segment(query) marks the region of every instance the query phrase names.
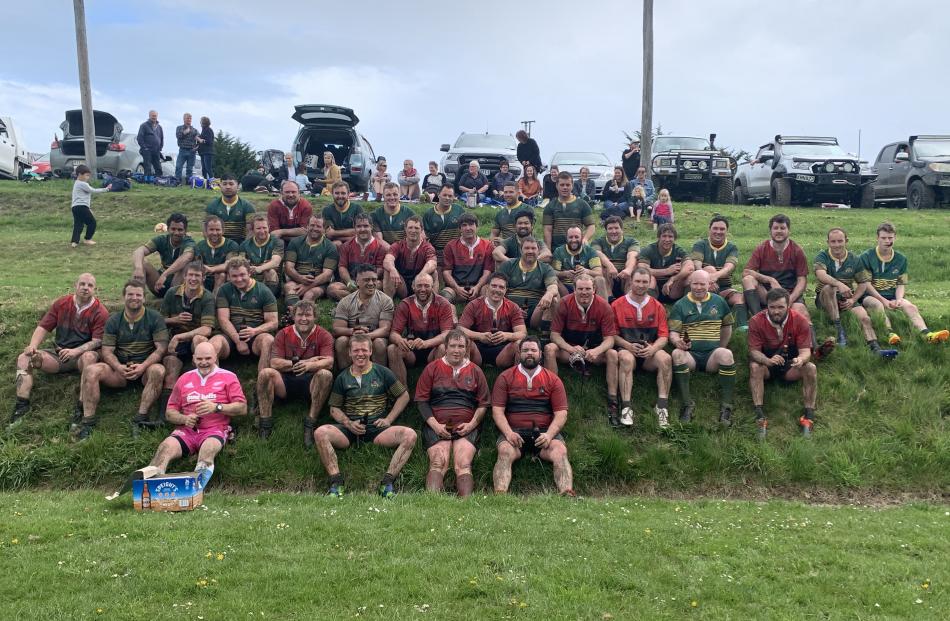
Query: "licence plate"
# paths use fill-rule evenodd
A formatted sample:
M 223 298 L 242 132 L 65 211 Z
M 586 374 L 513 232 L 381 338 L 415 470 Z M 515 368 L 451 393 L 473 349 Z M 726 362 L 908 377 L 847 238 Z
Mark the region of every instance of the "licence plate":
M 684 173 L 683 178 L 687 180 L 700 180 L 704 177 L 703 176 L 702 174 L 697 174 L 693 173 L 695 174 L 685 174 Z
M 937 183 L 938 186 L 942 186 L 947 187 L 945 186 L 950 186 L 950 179 L 939 179 Z
M 815 176 L 813 175 L 806 175 L 798 174 L 800 175 L 796 175 L 796 180 L 809 183 L 813 183 L 815 180 Z

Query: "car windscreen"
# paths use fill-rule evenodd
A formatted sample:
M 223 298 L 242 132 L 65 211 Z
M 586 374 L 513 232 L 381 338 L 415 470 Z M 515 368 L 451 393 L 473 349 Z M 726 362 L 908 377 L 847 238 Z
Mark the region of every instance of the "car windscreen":
M 514 150 L 516 147 L 516 142 L 513 137 L 502 135 L 478 134 L 467 134 L 459 137 L 455 144 L 455 148 L 481 148 L 504 149 Z
M 839 145 L 829 144 L 819 144 L 786 143 L 782 145 L 783 155 L 791 157 L 799 156 L 812 157 L 825 157 L 832 158 L 839 157 L 849 158 L 853 157 L 843 150 Z
M 608 158 L 603 153 L 581 152 L 560 152 L 555 154 L 552 160 L 552 165 L 570 165 L 593 166 L 610 166 L 611 164 Z
M 675 150 L 709 150 L 709 143 L 707 139 L 686 137 L 658 137 L 654 139 L 653 153 L 658 153 Z
M 918 140 L 913 142 L 915 151 L 917 158 L 931 158 L 950 157 L 950 140 Z

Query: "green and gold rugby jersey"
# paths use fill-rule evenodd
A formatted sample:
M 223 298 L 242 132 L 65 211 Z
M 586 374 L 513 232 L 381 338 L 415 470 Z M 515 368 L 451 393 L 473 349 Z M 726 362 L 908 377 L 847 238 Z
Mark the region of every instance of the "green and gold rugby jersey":
M 271 234 L 264 244 L 259 245 L 253 236 L 246 238 L 239 248 L 239 252 L 244 255 L 253 266 L 258 266 L 268 262 L 275 254 L 282 257 L 284 256 L 284 247 L 282 241 L 278 238 Z
M 569 228 L 576 226 L 580 228 L 583 233 L 587 226 L 595 224 L 595 219 L 590 206 L 586 201 L 572 195 L 567 203 L 563 203 L 556 197 L 550 200 L 543 210 L 542 221 L 543 226 L 553 226 L 551 242 L 553 248 L 557 248 L 567 242 L 566 234 Z
M 862 262 L 860 257 L 848 251 L 844 260 L 839 261 L 832 256 L 830 249 L 819 251 L 814 260 L 813 265 L 814 270 L 825 270 L 830 276 L 854 289 L 855 283 L 867 282 L 871 277 L 863 270 Z M 816 285 L 815 292 L 816 296 L 820 293 L 824 286 L 819 280 Z
M 257 328 L 264 323 L 264 312 L 278 312 L 277 302 L 272 292 L 263 284 L 251 278 L 250 287 L 247 291 L 242 291 L 229 282 L 222 285 L 218 291 L 215 303 L 217 309 L 228 308 L 230 312 L 230 321 L 238 331 L 245 327 Z
M 225 203 L 223 197 L 221 195 L 206 206 L 206 214 L 217 216 L 222 220 L 225 237 L 234 241 L 239 244 L 244 240 L 246 236 L 248 219 L 255 213 L 255 208 L 251 203 L 237 196 L 232 204 Z
M 701 302 L 696 301 L 690 292 L 673 305 L 668 321 L 669 330 L 678 332 L 682 335 L 687 334 L 692 344 L 691 349 L 698 352 L 710 352 L 720 346 L 720 339 L 722 327 L 732 325 L 734 321 L 729 305 L 722 297 L 710 292 Z
M 701 267 L 711 266 L 718 270 L 722 269 L 727 264 L 738 265 L 739 257 L 738 248 L 731 242 L 726 239 L 721 247 L 715 247 L 707 237 L 694 243 L 690 256 L 691 261 L 701 261 Z M 733 270 L 732 274 L 719 280 L 717 284 L 720 290 L 732 288 L 733 282 L 732 278 Z
M 889 300 L 896 299 L 896 286 L 901 285 L 906 285 L 908 281 L 906 256 L 892 249 L 893 255 L 887 262 L 880 257 L 876 246 L 867 250 L 861 255 L 862 269 L 860 273 L 863 278 L 870 280 L 873 287 L 884 298 Z
M 200 327 L 214 327 L 216 323 L 215 300 L 212 292 L 203 287 L 199 287 L 199 293 L 193 298 L 188 299 L 185 293 L 185 284 L 170 289 L 165 293 L 162 303 L 161 312 L 165 318 L 175 317 L 183 312 L 190 312 L 193 318 L 187 325 L 170 327 L 170 331 L 172 335 L 189 332 Z
M 406 220 L 414 214 L 411 209 L 400 206 L 394 215 L 387 213 L 384 207 L 380 207 L 373 211 L 370 215 L 371 224 L 373 231 L 381 233 L 383 240 L 390 244 L 392 244 L 405 238 L 405 232 L 404 228 Z
M 522 308 L 535 305 L 545 293 L 547 287 L 553 284 L 557 284 L 557 276 L 551 266 L 538 260 L 532 270 L 525 267 L 519 258 L 513 258 L 506 261 L 498 267 L 498 271 L 506 275 L 509 281 L 506 297 Z
M 460 237 L 459 219 L 464 213 L 463 207 L 458 202 L 453 202 L 450 210 L 443 214 L 438 212 L 435 206 L 426 211 L 422 217 L 423 227 L 427 240 L 432 244 L 436 251 L 437 257 L 440 265 L 442 264 L 443 250 L 449 242 Z
M 625 269 L 628 253 L 632 250 L 639 253 L 640 247 L 638 240 L 632 237 L 622 236 L 621 240 L 615 245 L 611 244 L 606 235 L 593 241 L 591 245 L 594 250 L 601 252 L 607 257 L 618 271 Z
M 115 355 L 119 362 L 123 364 L 132 363 L 143 363 L 155 350 L 155 342 L 169 342 L 169 334 L 164 319 L 161 314 L 152 309 L 143 308 L 140 315 L 136 318 L 129 317 L 124 310 L 111 314 L 105 326 L 102 342 L 102 347 L 113 347 Z
M 205 266 L 218 266 L 240 253 L 240 246 L 234 240 L 223 237 L 217 246 L 212 246 L 207 239 L 203 239 L 196 244 L 195 249 L 196 258 L 202 262 Z
M 565 244 L 558 247 L 554 250 L 552 259 L 551 266 L 555 272 L 572 270 L 577 266 L 581 266 L 587 269 L 591 269 L 602 266 L 600 258 L 589 244 L 584 243 L 576 254 L 571 252 Z M 574 281 L 572 277 L 567 277 L 562 281 L 567 285 L 572 285 Z
M 499 229 L 501 239 L 506 240 L 516 235 L 516 230 L 515 223 L 517 214 L 524 210 L 532 208 L 526 206 L 519 201 L 514 206 L 510 208 L 506 205 L 498 208 L 494 220 L 494 228 Z
M 355 228 L 354 218 L 358 215 L 363 214 L 363 209 L 359 204 L 355 204 L 348 201 L 346 208 L 340 211 L 333 202 L 323 208 L 322 213 L 326 228 L 332 228 L 337 231 Z
M 317 244 L 311 244 L 307 235 L 303 235 L 292 240 L 288 246 L 284 256 L 284 261 L 294 263 L 296 271 L 303 276 L 312 275 L 319 275 L 325 269 L 336 270 L 339 260 L 339 253 L 335 244 L 324 235 Z
M 328 401 L 328 405 L 342 410 L 350 420 L 361 422 L 364 416 L 369 423 L 388 415 L 389 399 L 395 400 L 404 393 L 407 389 L 388 368 L 371 362 L 371 367 L 363 374 L 354 375 L 352 367 L 343 370 L 334 381 Z
M 189 236 L 184 236 L 181 242 L 178 246 L 173 246 L 171 240 L 171 234 L 165 234 L 154 237 L 144 245 L 151 252 L 156 252 L 159 254 L 162 268 L 166 269 L 172 265 L 183 253 L 189 253 L 194 254 L 195 250 L 195 241 Z

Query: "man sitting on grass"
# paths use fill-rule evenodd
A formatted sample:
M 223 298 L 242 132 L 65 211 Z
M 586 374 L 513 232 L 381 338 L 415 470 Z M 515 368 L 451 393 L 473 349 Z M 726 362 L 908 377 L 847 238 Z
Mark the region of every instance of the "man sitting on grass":
M 338 367 L 342 369 L 350 365 L 351 361 L 348 356 L 350 338 L 355 335 L 362 334 L 370 338 L 373 350 L 372 357 L 375 363 L 386 366 L 387 362 L 387 348 L 391 325 L 394 315 L 394 301 L 378 288 L 378 279 L 374 268 L 366 265 L 357 265 L 355 272 L 357 289 L 339 301 L 333 312 L 332 333 L 335 338 L 335 353 Z
M 501 241 L 492 254 L 497 266 L 504 264 L 507 260 L 520 258 L 523 254 L 522 247 L 525 241 L 529 238 L 534 239 L 538 248 L 537 253 L 537 260 L 550 264 L 552 257 L 550 249 L 539 239 L 534 237 L 533 230 L 535 218 L 534 213 L 529 208 L 525 208 L 515 214 L 514 219 L 515 234 Z
M 214 471 L 214 459 L 224 446 L 228 435 L 231 417 L 245 415 L 247 411 L 246 399 L 240 382 L 234 373 L 219 367 L 214 348 L 209 342 L 195 346 L 193 361 L 196 368 L 182 375 L 176 383 L 169 400 L 166 412 L 167 420 L 178 427 L 160 444 L 148 466 L 135 471 L 130 479 L 141 480 L 163 475 L 172 461 L 197 454 L 196 472 L 202 489 L 206 486 Z
M 565 496 L 574 497 L 572 473 L 565 442 L 560 432 L 566 423 L 568 414 L 568 399 L 560 377 L 541 366 L 541 344 L 536 337 L 526 337 L 520 344 L 520 364 L 501 373 L 496 380 L 492 392 L 492 416 L 498 431 L 497 446 L 498 454 L 493 473 L 494 490 L 496 494 L 507 494 L 512 476 L 512 465 L 527 452 L 553 464 L 554 479 L 558 492 Z
M 335 423 L 319 426 L 314 435 L 317 451 L 329 479 L 328 495 L 338 497 L 344 495 L 344 479 L 338 465 L 336 451 L 348 448 L 353 444 L 372 443 L 383 447 L 396 449 L 378 489 L 379 495 L 389 498 L 395 495 L 394 481 L 409 458 L 417 438 L 416 432 L 409 427 L 392 425 L 410 402 L 410 393 L 388 368 L 374 363 L 371 358 L 372 351 L 371 338 L 364 334 L 355 334 L 349 341 L 348 359 L 353 362 L 335 378 L 329 399 L 330 413 Z
M 239 196 L 239 187 L 236 178 L 228 173 L 220 177 L 219 181 L 221 195 L 206 206 L 206 214 L 210 216 L 218 216 L 223 222 L 224 236 L 238 244 L 242 243 L 249 233 L 250 219 L 256 210 L 252 204 Z
M 917 307 L 904 297 L 907 281 L 907 261 L 904 255 L 893 248 L 896 237 L 896 230 L 892 224 L 885 222 L 877 228 L 877 245 L 862 254 L 862 276 L 869 278 L 870 284 L 862 302 L 869 312 L 876 312 L 883 316 L 887 328 L 891 331 L 891 324 L 886 311 L 891 310 L 901 310 L 909 317 L 912 324 L 928 343 L 939 343 L 947 341 L 950 336 L 950 331 L 945 329 L 934 331 L 929 330 Z M 888 344 L 897 345 L 902 341 L 896 333 L 891 332 L 888 338 Z
M 737 327 L 744 330 L 748 322 L 748 310 L 745 305 L 744 296 L 733 284 L 733 276 L 739 260 L 739 250 L 727 237 L 729 222 L 725 216 L 715 214 L 710 222 L 707 237 L 694 242 L 690 256 L 696 270 L 703 270 L 709 272 L 711 276 L 710 290 L 726 300 L 733 309 Z
M 432 277 L 423 273 L 414 280 L 414 294 L 402 300 L 396 309 L 389 336 L 390 343 L 387 349 L 388 365 L 395 375 L 404 385 L 408 385 L 407 374 L 407 367 L 423 366 L 444 355 L 444 335 L 455 325 L 455 308 L 446 299 L 433 291 Z
M 750 386 L 759 439 L 766 438 L 768 421 L 764 411 L 764 384 L 767 379 L 779 379 L 791 383 L 801 380 L 803 384 L 804 414 L 798 419 L 803 436 L 810 436 L 813 426 L 817 392 L 817 369 L 811 359 L 811 341 L 807 319 L 791 308 L 789 294 L 782 287 L 769 289 L 766 299 L 767 309 L 753 316 L 749 322 L 748 340 L 750 372 Z
M 312 216 L 308 222 L 307 235 L 296 238 L 290 242 L 284 256 L 284 272 L 287 280 L 284 285 L 285 301 L 288 307 L 292 307 L 301 299 L 313 301 L 326 296 L 328 287 L 331 282 L 339 261 L 339 250 L 324 233 L 324 220 L 322 216 Z
M 607 297 L 607 290 L 600 258 L 591 246 L 583 241 L 580 227 L 570 227 L 567 231 L 567 240 L 565 244 L 554 249 L 551 265 L 557 275 L 559 282 L 559 294 L 563 297 L 574 291 L 574 280 L 583 273 L 592 277 L 597 294 L 606 301 Z
M 204 238 L 195 245 L 195 258 L 205 266 L 204 288 L 215 292 L 226 280 L 226 261 L 240 254 L 240 246 L 234 240 L 224 237 L 222 220 L 217 216 L 207 216 L 204 225 Z
M 165 224 L 166 231 L 160 234 L 135 250 L 132 255 L 133 269 L 132 279 L 145 282 L 152 293 L 160 299 L 170 287 L 179 285 L 183 279 L 185 266 L 194 259 L 195 242 L 187 233 L 188 218 L 180 213 L 171 213 Z M 155 252 L 159 253 L 161 269 L 157 269 L 144 260 L 146 256 Z
M 423 236 L 422 219 L 413 214 L 404 221 L 405 238 L 393 242 L 383 260 L 383 292 L 392 297 L 407 298 L 414 289 L 413 280 L 423 273 L 429 275 L 433 280 L 433 288 L 437 288 L 438 280 L 437 271 L 437 258 L 435 248 Z
M 400 240 L 405 238 L 405 221 L 414 214 L 410 208 L 402 208 L 399 198 L 399 185 L 390 182 L 385 184 L 382 194 L 383 202 L 382 207 L 376 209 L 370 215 L 373 233 L 385 253 L 388 251 L 391 245 Z
M 101 362 L 89 365 L 83 369 L 81 381 L 82 412 L 74 412 L 72 430 L 77 441 L 83 441 L 90 437 L 97 422 L 96 411 L 100 401 L 100 384 L 112 388 L 126 388 L 130 383 L 140 381 L 144 386 L 137 414 L 132 419 L 133 435 L 141 429 L 155 426 L 149 419 L 149 412 L 161 390 L 165 371 L 161 362 L 166 352 L 169 338 L 164 320 L 160 313 L 144 306 L 145 283 L 130 279 L 122 288 L 124 308 L 110 316 L 105 325 L 102 343 Z
M 551 266 L 539 260 L 539 242 L 530 236 L 522 241 L 519 257 L 507 260 L 498 267 L 497 272 L 505 275 L 511 285 L 506 297 L 519 306 L 522 311 L 526 325 L 531 328 L 539 329 L 543 338 L 548 338 L 550 334 L 551 321 L 557 305 L 559 297 L 557 276 Z
M 499 368 L 511 367 L 517 360 L 518 347 L 517 343 L 527 335 L 523 312 L 516 304 L 507 298 L 508 280 L 504 274 L 496 272 L 490 276 L 485 295 L 466 305 L 459 321 L 459 326 L 473 344 L 470 350 L 470 358 L 477 365 L 492 364 Z
M 330 283 L 327 289 L 327 296 L 331 299 L 337 301 L 356 291 L 355 272 L 358 265 L 370 266 L 376 270 L 377 278 L 381 280 L 383 276 L 383 261 L 386 253 L 379 240 L 373 236 L 370 218 L 364 212 L 353 218 L 356 237 L 339 246 L 338 282 Z
M 333 337 L 316 323 L 316 308 L 313 302 L 301 301 L 293 309 L 294 324 L 279 331 L 275 337 L 270 366 L 259 373 L 257 380 L 257 397 L 259 420 L 259 436 L 263 439 L 270 437 L 273 427 L 272 410 L 275 397 L 281 399 L 301 398 L 309 400 L 309 409 L 304 421 L 304 443 L 307 448 L 312 448 L 317 417 L 327 398 L 333 380 L 332 371 L 334 360 Z
M 652 278 L 650 289 L 650 295 L 665 304 L 674 304 L 682 298 L 687 288 L 687 280 L 694 269 L 694 264 L 689 258 L 686 251 L 675 243 L 679 233 L 672 223 L 663 223 L 656 229 L 657 241 L 643 248 L 638 257 L 638 264 L 650 270 Z
M 321 213 L 326 224 L 326 236 L 338 247 L 356 236 L 354 217 L 363 213 L 362 207 L 358 204 L 351 204 L 349 197 L 350 187 L 345 181 L 338 181 L 333 184 L 331 189 L 333 198 L 333 202 L 325 207 Z
M 56 300 L 42 318 L 32 334 L 30 341 L 16 360 L 16 376 L 15 383 L 16 399 L 10 425 L 17 423 L 29 412 L 34 369 L 53 374 L 77 371 L 82 372 L 85 367 L 98 361 L 105 325 L 109 317 L 106 307 L 95 297 L 96 279 L 92 274 L 82 273 L 75 283 L 75 293 L 66 295 Z M 56 331 L 52 349 L 39 349 L 46 337 Z M 82 412 L 81 398 L 77 405 L 77 412 Z
M 488 240 L 480 238 L 477 233 L 478 218 L 473 213 L 465 213 L 459 218 L 460 238 L 448 242 L 443 252 L 443 268 L 442 275 L 444 286 L 440 294 L 451 302 L 467 303 L 480 296 L 483 287 L 493 270 L 494 262 L 492 258 L 493 246 Z
M 488 383 L 482 370 L 467 358 L 469 340 L 460 329 L 452 329 L 445 335 L 445 355 L 428 364 L 416 384 L 415 402 L 423 419 L 422 438 L 429 460 L 429 470 L 426 477 L 426 491 L 441 492 L 445 475 L 448 469 L 450 456 L 454 457 L 457 495 L 463 497 L 470 496 L 475 486 L 471 469 L 478 445 L 481 424 L 490 404 L 490 393 Z
M 868 345 L 872 352 L 887 359 L 895 357 L 899 352 L 892 349 L 881 349 L 868 312 L 859 302 L 869 288 L 870 274 L 864 270 L 861 257 L 850 252 L 847 247 L 847 235 L 843 228 L 836 227 L 829 230 L 827 237 L 827 250 L 820 251 L 815 258 L 813 268 L 817 280 L 815 306 L 824 310 L 833 322 L 837 333 L 837 344 L 842 347 L 847 345 L 847 337 L 841 322 L 841 312 L 848 312 L 858 319 Z
M 636 267 L 640 248 L 637 238 L 623 236 L 623 220 L 619 217 L 613 216 L 605 219 L 604 224 L 606 235 L 592 242 L 592 248 L 600 258 L 609 302 L 621 297 L 629 288 L 629 282 Z
M 253 217 L 251 221 L 252 233 L 241 245 L 239 251 L 249 261 L 252 276 L 262 281 L 275 296 L 279 295 L 280 290 L 278 270 L 280 269 L 284 253 L 284 245 L 279 238 L 270 232 L 268 220 L 265 216 L 258 214 Z
M 258 357 L 258 373 L 269 366 L 274 335 L 278 327 L 278 312 L 276 299 L 267 287 L 250 277 L 249 262 L 241 257 L 229 260 L 227 267 L 229 281 L 218 290 L 215 301 L 218 326 L 221 333 L 211 337 L 211 343 L 215 346 L 218 360 L 225 360 L 232 354 Z
M 558 373 L 558 362 L 570 364 L 571 368 L 586 377 L 590 376 L 589 365 L 604 365 L 607 360 L 607 352 L 612 349 L 616 332 L 613 313 L 611 307 L 603 297 L 595 295 L 593 277 L 582 273 L 575 281 L 575 291 L 563 299 L 558 305 L 551 324 L 551 341 L 543 348 L 545 368 L 556 374 Z

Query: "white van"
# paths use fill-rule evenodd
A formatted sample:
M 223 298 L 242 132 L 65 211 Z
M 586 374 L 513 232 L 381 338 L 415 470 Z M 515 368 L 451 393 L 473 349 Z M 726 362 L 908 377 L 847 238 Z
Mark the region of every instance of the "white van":
M 24 172 L 29 169 L 29 156 L 25 145 L 11 117 L 0 117 L 0 177 L 19 179 Z

